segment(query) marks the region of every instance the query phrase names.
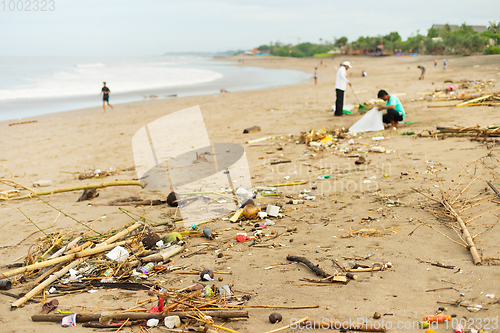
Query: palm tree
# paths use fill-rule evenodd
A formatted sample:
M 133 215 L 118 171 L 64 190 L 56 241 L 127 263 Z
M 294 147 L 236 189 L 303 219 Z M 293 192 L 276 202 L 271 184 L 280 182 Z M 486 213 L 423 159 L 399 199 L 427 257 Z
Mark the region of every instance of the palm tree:
M 492 31 L 495 34 L 500 34 L 500 22 L 497 24 L 494 20 L 493 22 L 489 21 L 490 26 L 489 26 L 488 30 Z

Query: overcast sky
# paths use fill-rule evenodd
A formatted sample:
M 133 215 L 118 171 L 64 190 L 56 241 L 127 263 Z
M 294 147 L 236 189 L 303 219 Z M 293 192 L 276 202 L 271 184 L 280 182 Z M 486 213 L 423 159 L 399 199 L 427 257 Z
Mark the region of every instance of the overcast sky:
M 54 10 L 40 11 L 19 11 L 20 6 L 29 0 L 5 0 L 5 9 L 0 3 L 0 55 L 159 55 L 166 52 L 203 51 L 209 52 L 252 48 L 270 42 L 297 43 L 297 37 L 301 37 L 301 42 L 319 42 L 320 37 L 329 41 L 336 37 L 346 36 L 350 41 L 361 36 L 373 36 L 386 34 L 397 30 L 404 39 L 419 29 L 421 33 L 426 33 L 433 23 L 488 25 L 488 21 L 500 21 L 500 0 L 406 1 L 387 0 L 383 1 L 363 0 L 340 1 L 330 0 L 264 0 L 242 1 L 232 0 L 206 1 L 136 0 L 61 0 L 49 1 L 45 9 L 51 9 L 53 4 Z M 14 3 L 18 6 L 13 12 L 9 10 Z

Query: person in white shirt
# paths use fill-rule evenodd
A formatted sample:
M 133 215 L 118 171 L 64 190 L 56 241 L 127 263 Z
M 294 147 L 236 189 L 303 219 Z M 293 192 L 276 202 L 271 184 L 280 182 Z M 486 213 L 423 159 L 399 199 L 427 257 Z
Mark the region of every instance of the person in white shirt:
M 340 67 L 337 72 L 336 79 L 335 90 L 336 88 L 336 95 L 335 116 L 343 116 L 343 109 L 345 90 L 348 83 L 351 87 L 351 84 L 347 78 L 347 69 L 351 68 L 351 65 L 349 61 L 345 61 Z

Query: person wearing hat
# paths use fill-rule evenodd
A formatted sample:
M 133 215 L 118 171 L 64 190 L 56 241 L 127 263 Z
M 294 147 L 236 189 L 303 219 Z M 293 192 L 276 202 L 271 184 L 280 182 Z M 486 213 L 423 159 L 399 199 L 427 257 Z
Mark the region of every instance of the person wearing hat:
M 340 67 L 337 72 L 336 79 L 335 90 L 336 88 L 336 93 L 335 116 L 344 116 L 343 111 L 344 97 L 347 84 L 352 85 L 347 78 L 347 69 L 351 68 L 351 65 L 349 61 L 344 61 Z
M 387 102 L 385 106 L 379 106 L 378 109 L 380 111 L 386 109 L 387 113 L 383 115 L 383 122 L 390 125 L 389 129 L 396 129 L 396 126 L 398 126 L 398 122 L 403 120 L 406 116 L 404 108 L 401 102 L 397 96 L 393 95 L 389 95 L 387 91 L 383 90 L 380 90 L 377 97 Z

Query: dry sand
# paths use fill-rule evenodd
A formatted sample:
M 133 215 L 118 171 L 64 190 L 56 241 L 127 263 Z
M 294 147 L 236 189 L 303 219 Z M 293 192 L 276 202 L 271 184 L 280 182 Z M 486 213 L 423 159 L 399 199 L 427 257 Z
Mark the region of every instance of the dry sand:
M 266 319 L 273 309 L 249 309 L 249 321 L 228 322 L 226 326 L 239 332 L 264 332 L 290 323 L 290 319 L 308 316 L 317 320 L 328 318 L 340 320 L 371 318 L 375 311 L 385 314 L 382 319 L 393 322 L 393 332 L 410 331 L 396 328 L 397 322 L 421 320 L 423 315 L 435 314 L 440 301 L 454 302 L 462 291 L 466 299 L 481 303 L 488 309 L 472 314 L 467 309 L 448 306 L 445 313 L 479 319 L 499 318 L 500 304 L 491 304 L 500 297 L 500 268 L 493 265 L 473 266 L 469 251 L 425 226 L 408 235 L 418 224 L 417 219 L 430 215 L 418 206 L 423 197 L 412 191 L 410 187 L 428 187 L 436 184 L 435 169 L 443 179 L 452 179 L 462 170 L 462 166 L 488 154 L 498 154 L 498 148 L 460 138 L 440 140 L 398 135 L 405 131 L 420 131 L 446 125 L 499 125 L 498 108 L 484 106 L 457 108 L 426 108 L 431 103 L 420 100 L 420 93 L 444 88 L 444 80 L 481 79 L 500 79 L 500 56 L 479 56 L 448 58 L 448 71 L 432 66 L 433 56 L 412 57 L 339 57 L 319 69 L 319 84 L 308 83 L 263 90 L 140 102 L 120 105 L 103 115 L 101 107 L 38 117 L 37 123 L 9 127 L 7 122 L 0 123 L 1 133 L 0 178 L 10 178 L 9 169 L 17 182 L 29 185 L 31 180 L 50 179 L 53 189 L 89 183 L 101 183 L 101 179 L 78 181 L 69 172 L 83 172 L 89 169 L 127 168 L 134 165 L 130 138 L 140 127 L 166 114 L 196 105 L 201 107 L 211 141 L 236 143 L 244 145 L 251 167 L 280 156 L 293 160 L 291 164 L 251 168 L 254 187 L 282 181 L 289 175 L 289 181 L 306 179 L 311 181 L 306 185 L 284 188 L 282 197 L 258 200 L 259 204 L 282 203 L 285 217 L 264 232 L 283 232 L 286 226 L 297 226 L 297 232 L 280 237 L 275 242 L 281 245 L 276 248 L 251 248 L 245 243 L 222 249 L 227 256 L 220 259 L 213 253 L 175 260 L 177 264 L 190 264 L 194 268 L 232 271 L 233 275 L 225 275 L 223 284 L 235 283 L 234 289 L 251 293 L 250 305 L 320 306 L 315 309 L 292 310 L 280 309 L 284 323 L 273 325 Z M 407 112 L 406 121 L 419 122 L 380 134 L 390 138 L 381 144 L 394 152 L 388 154 L 366 154 L 369 163 L 356 171 L 353 160 L 333 154 L 331 150 L 317 151 L 289 139 L 289 135 L 313 129 L 348 127 L 362 116 L 333 117 L 335 65 L 349 59 L 354 67 L 348 71 L 355 91 L 367 91 L 357 95 L 361 102 L 374 98 L 380 88 L 392 93 L 406 93 L 400 96 Z M 48 228 L 57 217 L 57 212 L 38 199 L 1 202 L 1 266 L 23 257 L 41 234 L 21 213 L 20 209 L 42 228 Z M 359 280 L 346 285 L 306 286 L 299 278 L 316 278 L 304 265 L 288 265 L 270 270 L 263 269 L 272 264 L 286 262 L 287 254 L 305 256 L 328 272 L 335 272 L 332 259 L 344 261 L 343 257 L 372 257 L 359 263 L 391 262 L 395 267 L 382 273 L 359 273 Z M 102 232 L 131 222 L 116 206 L 88 206 L 88 202 L 76 202 L 81 192 L 72 192 L 45 197 L 51 204 L 80 221 L 90 221 L 106 215 L 91 225 Z M 99 311 L 127 308 L 148 297 L 145 292 L 100 290 L 92 294 L 85 293 L 59 297 L 61 310 L 89 313 L 99 305 Z M 29 317 L 41 311 L 41 304 L 28 304 L 22 308 L 10 312 L 11 297 L 0 295 L 0 332 L 86 332 L 90 330 L 80 327 L 64 329 L 53 323 L 33 323 Z M 313 74 L 318 59 L 285 59 L 245 58 L 244 66 L 299 69 Z M 134 187 L 103 188 L 93 205 L 131 196 L 158 198 L 157 194 Z M 396 228 L 397 233 L 380 237 L 339 238 L 351 228 Z M 151 208 L 127 208 L 157 222 L 167 222 L 175 210 L 165 205 Z M 498 256 L 499 228 L 494 228 L 482 236 L 478 244 L 486 256 Z M 300 190 L 309 189 L 317 184 L 316 199 L 301 205 L 287 205 L 285 194 L 297 198 Z M 192 276 L 165 274 L 154 279 L 169 287 L 181 287 L 191 283 Z M 441 262 L 461 268 L 461 273 L 418 262 L 416 258 Z M 55 225 L 54 229 L 72 229 L 76 223 L 63 215 Z M 428 218 L 427 222 L 450 237 L 457 237 L 453 231 Z M 235 226 L 220 220 L 209 225 L 213 231 Z M 248 146 L 246 140 L 275 135 L 275 139 Z M 356 147 L 372 144 L 370 134 L 355 139 Z M 236 233 L 252 229 L 244 224 L 242 228 L 225 232 L 221 238 L 235 237 Z M 263 132 L 243 135 L 243 129 L 258 124 Z M 107 180 L 136 178 L 135 172 L 124 172 Z M 426 79 L 420 82 L 417 64 L 427 66 Z M 385 196 L 402 203 L 392 208 L 379 199 Z M 318 181 L 316 176 L 330 173 L 338 175 L 328 180 Z M 351 91 L 347 91 L 346 103 L 357 104 Z M 490 213 L 481 223 L 491 223 L 498 217 Z M 429 292 L 425 290 L 449 287 L 456 288 Z M 361 223 L 365 217 L 375 218 L 371 222 Z M 367 70 L 368 77 L 361 77 L 361 70 Z M 495 299 L 485 298 L 485 294 L 495 294 Z M 403 171 L 410 171 L 410 176 L 400 176 Z

